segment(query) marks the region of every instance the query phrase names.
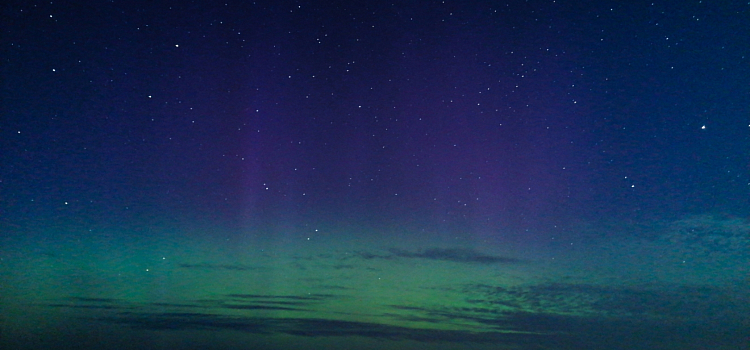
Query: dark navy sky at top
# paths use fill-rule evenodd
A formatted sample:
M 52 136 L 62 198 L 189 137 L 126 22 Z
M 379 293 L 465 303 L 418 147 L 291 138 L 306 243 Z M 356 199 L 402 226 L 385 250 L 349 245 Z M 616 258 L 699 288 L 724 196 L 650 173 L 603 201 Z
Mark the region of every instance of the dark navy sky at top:
M 480 2 L 474 1 L 330 2 L 132 2 L 70 3 L 17 1 L 2 8 L 2 169 L 0 173 L 4 221 L 49 219 L 119 222 L 146 220 L 211 220 L 250 226 L 283 222 L 330 221 L 454 229 L 470 226 L 515 226 L 563 224 L 576 218 L 643 217 L 696 212 L 747 213 L 750 177 L 750 5 L 741 2 L 659 1 L 546 1 Z

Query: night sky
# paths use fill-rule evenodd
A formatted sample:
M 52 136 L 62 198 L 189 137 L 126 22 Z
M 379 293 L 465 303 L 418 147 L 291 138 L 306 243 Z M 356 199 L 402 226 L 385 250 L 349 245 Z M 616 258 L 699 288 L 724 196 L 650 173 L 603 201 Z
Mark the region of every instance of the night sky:
M 40 2 L 12 0 L 2 7 L 0 24 L 0 348 L 265 349 L 444 349 L 449 348 L 506 349 L 739 349 L 750 339 L 750 72 L 750 4 L 745 1 L 309 1 L 136 1 Z
M 662 216 L 693 212 L 747 213 L 749 207 L 750 53 L 748 5 L 737 2 L 562 2 L 558 1 L 478 2 L 228 2 L 107 2 L 96 4 L 14 2 L 4 7 L 2 48 L 2 190 L 4 222 L 79 219 L 83 222 L 129 224 L 142 220 L 201 221 L 244 229 L 286 222 L 400 226 L 437 231 L 476 227 L 544 230 L 578 219 Z

